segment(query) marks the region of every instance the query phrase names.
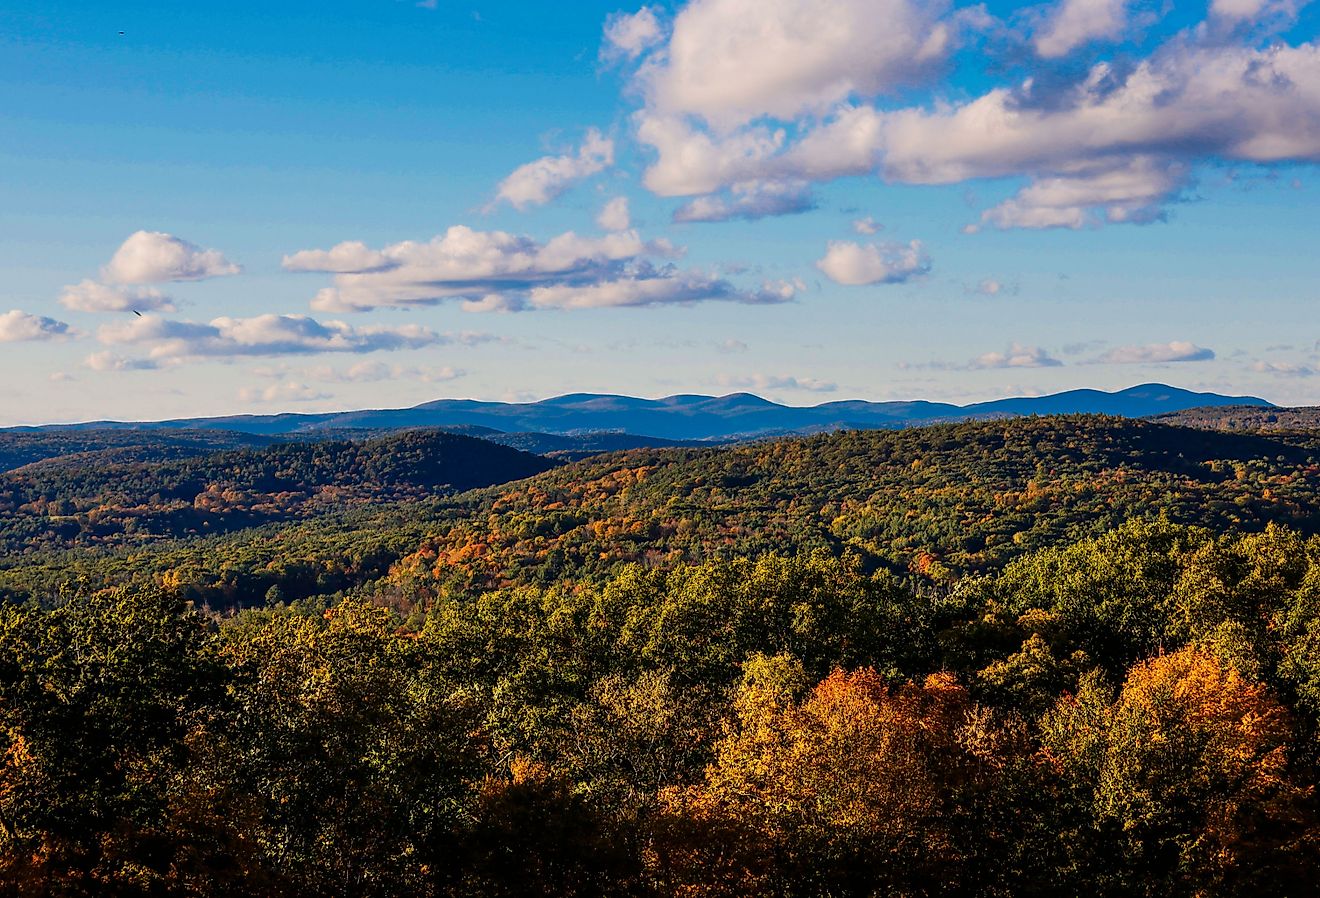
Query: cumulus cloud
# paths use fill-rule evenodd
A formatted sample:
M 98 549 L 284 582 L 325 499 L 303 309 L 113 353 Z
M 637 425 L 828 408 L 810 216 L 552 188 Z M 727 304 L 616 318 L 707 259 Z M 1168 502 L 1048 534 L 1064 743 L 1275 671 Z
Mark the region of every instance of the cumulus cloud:
M 1276 28 L 1290 24 L 1295 20 L 1299 11 L 1310 0 L 1212 0 L 1210 7 L 1211 24 L 1231 30 L 1244 26 L 1261 24 Z
M 103 344 L 113 346 L 139 346 L 147 348 L 149 360 L 159 364 L 169 364 L 191 359 L 336 353 L 365 353 L 423 348 L 441 343 L 444 339 L 434 331 L 417 325 L 394 327 L 373 326 L 355 327 L 339 321 L 320 322 L 304 316 L 266 314 L 250 318 L 220 317 L 208 323 L 168 320 L 152 314 L 123 323 L 103 326 L 97 335 Z
M 738 219 L 755 220 L 767 217 L 801 213 L 814 210 L 818 206 L 808 186 L 802 183 L 751 182 L 732 186 L 729 196 L 710 195 L 699 197 L 679 207 L 673 214 L 673 221 L 677 223 L 702 222 L 720 222 Z
M 852 230 L 859 235 L 866 236 L 872 236 L 884 230 L 884 225 L 870 216 L 868 216 L 854 220 L 852 223 Z
M 291 381 L 266 387 L 246 387 L 239 390 L 238 397 L 241 401 L 256 403 L 312 402 L 332 398 L 330 394 L 303 383 Z
M 285 270 L 299 272 L 367 272 L 386 269 L 393 265 L 393 261 L 383 253 L 370 249 L 364 243 L 356 241 L 345 241 L 327 250 L 304 250 L 283 257 L 282 264 Z
M 663 40 L 664 32 L 662 23 L 654 7 L 642 7 L 635 14 L 617 13 L 608 17 L 605 23 L 601 55 L 607 62 L 622 59 L 633 60 Z
M 1098 357 L 1095 361 L 1104 364 L 1156 364 L 1213 360 L 1216 354 L 1211 350 L 1186 341 L 1173 341 L 1168 343 L 1163 343 L 1117 347 Z
M 1096 63 L 1077 77 L 1030 72 L 967 100 L 874 104 L 892 88 L 948 54 L 968 13 L 929 3 L 916 11 L 895 0 L 896 16 L 870 14 L 875 27 L 895 27 L 869 62 L 852 56 L 854 37 L 870 52 L 869 31 L 851 17 L 862 0 L 830 0 L 828 14 L 801 0 L 778 0 L 754 5 L 740 0 L 696 0 L 677 15 L 669 43 L 643 60 L 635 79 L 644 104 L 634 117 L 636 138 L 655 153 L 642 180 L 658 196 L 705 197 L 747 182 L 809 182 L 876 174 L 899 184 L 950 184 L 982 179 L 1025 178 L 1025 188 L 968 228 L 1080 228 L 1097 224 L 1156 222 L 1193 181 L 1196 163 L 1223 160 L 1260 164 L 1320 160 L 1320 50 L 1315 43 L 1287 44 L 1259 37 L 1269 29 L 1227 36 L 1217 22 L 1289 21 L 1299 3 L 1286 0 L 1216 0 L 1208 25 L 1179 33 L 1140 60 Z M 1062 55 L 1094 39 L 1121 34 L 1133 19 L 1128 4 L 1114 0 L 1062 0 L 1035 36 L 1044 55 Z M 939 49 L 923 57 L 910 49 L 940 35 Z M 893 60 L 886 48 L 907 46 L 906 62 Z
M 775 168 L 786 168 L 774 160 L 787 143 L 786 130 L 755 126 L 717 136 L 697 128 L 681 116 L 656 114 L 653 110 L 644 110 L 635 117 L 637 139 L 656 150 L 656 158 L 643 175 L 644 185 L 657 195 L 674 197 L 714 193 L 733 184 L 776 179 Z M 802 181 L 805 171 L 792 177 Z
M 1189 180 L 1187 167 L 1181 163 L 1156 160 L 1150 157 L 1139 157 L 1114 165 L 1101 165 L 1074 175 L 1040 179 L 1020 191 L 1013 197 L 982 213 L 982 222 L 1000 229 L 1079 228 L 1100 223 L 1093 210 L 1102 210 L 1104 220 L 1110 222 L 1150 223 L 1164 218 L 1162 204 L 1182 190 Z
M 126 358 L 107 350 L 87 356 L 83 363 L 84 367 L 97 372 L 157 370 L 162 367 L 162 363 L 158 360 L 138 358 Z
M 851 96 L 885 94 L 928 75 L 947 55 L 951 42 L 949 25 L 941 21 L 949 3 L 904 0 L 693 0 L 676 15 L 665 52 L 646 61 L 637 77 L 651 107 L 665 115 L 693 115 L 724 131 L 765 115 L 789 120 L 805 113 L 820 113 Z
M 142 284 L 200 280 L 215 277 L 239 274 L 242 268 L 226 259 L 218 250 L 204 249 L 178 237 L 166 233 L 143 231 L 132 234 L 120 247 L 102 271 L 103 279 L 114 284 Z
M 836 383 L 813 378 L 803 378 L 781 375 L 754 374 L 746 376 L 721 376 L 717 382 L 724 387 L 743 390 L 786 390 L 822 393 L 835 392 L 838 388 Z
M 61 304 L 75 311 L 98 313 L 103 312 L 160 311 L 173 312 L 175 308 L 170 298 L 155 288 L 130 288 L 104 284 L 89 279 L 85 279 L 77 284 L 65 287 L 60 297 Z
M 603 207 L 597 217 L 597 224 L 603 229 L 609 231 L 628 231 L 631 226 L 631 219 L 628 197 L 620 196 L 612 199 Z
M 1038 347 L 1014 343 L 1006 352 L 988 352 L 971 361 L 966 367 L 973 370 L 988 369 L 1061 367 L 1063 363 L 1053 357 L 1046 351 Z
M 319 292 L 312 307 L 324 311 L 359 311 L 384 306 L 432 305 L 450 298 L 480 301 L 491 295 L 521 296 L 538 284 L 597 280 L 606 275 L 618 274 L 624 265 L 648 254 L 663 255 L 673 250 L 664 243 L 646 243 L 632 230 L 595 238 L 583 238 L 569 231 L 543 244 L 528 237 L 498 231 L 480 232 L 465 226 L 456 226 L 425 243 L 410 241 L 389 245 L 379 252 L 383 264 L 373 257 L 371 267 L 348 271 L 338 265 L 328 270 L 336 275 L 335 286 Z M 294 254 L 307 260 L 303 270 L 313 270 L 316 250 Z
M 751 303 L 790 301 L 801 287 L 784 283 L 749 290 L 703 272 L 681 270 L 654 261 L 679 254 L 667 241 L 644 241 L 634 230 L 618 231 L 594 239 L 569 232 L 542 243 L 531 238 L 498 231 L 482 232 L 456 225 L 427 243 L 407 242 L 387 246 L 378 253 L 386 261 L 361 272 L 334 268 L 335 286 L 320 290 L 311 304 L 318 311 L 363 311 L 380 307 L 410 307 L 430 305 L 449 300 L 460 301 L 465 312 L 511 312 L 539 309 L 571 309 L 678 304 L 717 300 Z M 317 257 L 316 252 L 296 254 L 310 260 Z
M 1298 363 L 1257 361 L 1251 366 L 1253 371 L 1285 378 L 1308 378 L 1316 376 L 1317 372 L 1312 366 Z
M 66 323 L 51 318 L 28 313 L 20 310 L 12 310 L 0 315 L 0 343 L 17 342 L 36 342 L 68 339 L 74 335 L 73 329 Z
M 307 374 L 318 381 L 340 383 L 369 383 L 385 381 L 414 380 L 430 383 L 446 382 L 458 379 L 467 375 L 464 370 L 448 366 L 435 367 L 392 365 L 377 361 L 363 361 L 342 369 L 326 366 L 310 369 Z
M 1045 58 L 1056 58 L 1066 55 L 1079 46 L 1101 38 L 1115 39 L 1121 36 L 1127 24 L 1129 0 L 1062 0 L 1047 21 L 1045 28 L 1036 34 L 1033 43 L 1038 54 Z
M 613 165 L 614 157 L 614 141 L 591 128 L 576 154 L 543 157 L 519 167 L 501 182 L 497 189 L 496 202 L 505 201 L 520 210 L 546 204 L 580 181 L 599 173 Z
M 681 305 L 714 300 L 730 301 L 747 304 L 776 304 L 792 301 L 802 285 L 791 282 L 768 283 L 756 290 L 739 289 L 723 279 L 696 272 L 680 272 L 650 276 L 633 276 L 585 285 L 564 284 L 532 288 L 528 304 L 535 309 L 579 309 Z
M 915 240 L 907 244 L 895 243 L 862 244 L 846 241 L 831 241 L 825 256 L 815 264 L 832 281 L 845 285 L 897 284 L 905 282 L 929 272 L 931 265 L 930 259 L 921 242 Z

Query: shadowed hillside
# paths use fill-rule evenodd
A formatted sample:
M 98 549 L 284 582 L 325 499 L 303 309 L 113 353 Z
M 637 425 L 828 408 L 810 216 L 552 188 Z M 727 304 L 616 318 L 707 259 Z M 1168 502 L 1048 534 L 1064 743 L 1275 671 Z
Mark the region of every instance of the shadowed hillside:
M 556 463 L 540 457 L 478 439 L 434 430 L 355 442 L 289 442 L 260 449 L 245 449 L 161 462 L 109 462 L 101 452 L 35 464 L 0 475 L 0 543 L 11 553 L 47 546 L 137 543 L 152 539 L 215 533 L 350 507 L 425 498 L 518 479 L 550 469 Z

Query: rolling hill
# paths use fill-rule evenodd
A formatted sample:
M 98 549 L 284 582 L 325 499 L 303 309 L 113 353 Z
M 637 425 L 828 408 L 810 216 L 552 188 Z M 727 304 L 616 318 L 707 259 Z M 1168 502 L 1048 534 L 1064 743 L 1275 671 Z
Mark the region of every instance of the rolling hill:
M 360 441 L 290 441 L 257 449 L 241 449 L 155 462 L 108 462 L 102 453 L 34 463 L 0 475 L 0 551 L 19 552 L 43 545 L 52 547 L 127 544 L 227 531 L 358 506 L 422 499 L 515 480 L 546 471 L 557 463 L 542 457 L 466 436 L 431 430 Z
M 673 441 L 723 440 L 850 429 L 888 429 L 939 422 L 1050 414 L 1102 414 L 1138 418 L 1193 408 L 1229 405 L 1270 406 L 1264 399 L 1194 392 L 1159 384 L 1146 384 L 1111 393 L 1093 390 L 1076 390 L 1047 396 L 1010 398 L 961 406 L 930 402 L 869 402 L 858 400 L 829 402 L 811 407 L 785 406 L 745 392 L 725 396 L 679 395 L 656 399 L 594 394 L 572 394 L 530 403 L 508 403 L 444 399 L 409 408 L 326 413 L 181 419 L 159 422 L 97 422 L 36 428 L 47 431 L 188 429 L 229 431 L 273 436 L 349 430 L 394 431 L 426 427 L 477 427 L 506 433 L 575 434 L 614 432 Z
M 294 597 L 354 586 L 387 575 L 388 592 L 405 606 L 450 591 L 473 593 L 503 585 L 590 581 L 611 575 L 630 562 L 661 568 L 709 559 L 816 550 L 860 558 L 866 566 L 937 581 L 997 569 L 1026 552 L 1107 531 L 1129 520 L 1158 518 L 1230 532 L 1256 532 L 1272 522 L 1320 533 L 1320 450 L 1311 434 L 1221 433 L 1111 417 L 1069 416 L 967 422 L 897 430 L 856 431 L 750 443 L 730 448 L 647 448 L 599 456 L 563 465 L 469 439 L 460 445 L 482 458 L 497 449 L 511 461 L 466 482 L 480 489 L 454 496 L 446 486 L 464 486 L 449 473 L 428 473 L 391 461 L 400 474 L 382 474 L 376 453 L 398 458 L 404 447 L 465 438 L 435 433 L 344 444 L 298 442 L 259 451 L 98 473 L 87 479 L 43 470 L 10 473 L 11 508 L 0 516 L 0 533 L 11 554 L 0 565 L 0 592 L 48 597 L 71 577 L 175 583 L 194 599 L 215 604 L 252 604 L 274 585 Z M 264 460 L 301 459 L 309 474 L 269 479 Z

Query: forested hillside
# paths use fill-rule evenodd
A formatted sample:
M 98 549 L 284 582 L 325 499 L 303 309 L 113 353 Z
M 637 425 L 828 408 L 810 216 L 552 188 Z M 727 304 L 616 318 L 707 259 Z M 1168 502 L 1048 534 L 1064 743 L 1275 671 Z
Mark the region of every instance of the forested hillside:
M 159 462 L 115 462 L 98 453 L 28 466 L 0 475 L 0 545 L 8 555 L 48 547 L 136 544 L 162 538 L 215 533 L 359 505 L 421 498 L 519 479 L 554 467 L 547 459 L 472 438 L 436 431 L 421 431 L 360 442 L 293 442 Z
M 227 895 L 488 896 L 505 895 L 1313 895 L 1320 847 L 1315 789 L 1320 677 L 1320 544 L 1281 529 L 1239 539 L 1158 523 L 1129 525 L 1103 537 L 1022 556 L 1000 574 L 933 591 L 823 555 L 682 564 L 665 573 L 631 565 L 598 584 L 513 588 L 446 598 L 409 626 L 364 592 L 356 599 L 253 611 L 221 621 L 196 615 L 160 589 L 76 596 L 55 610 L 0 606 L 0 879 L 19 895 Z
M 1320 408 L 1314 407 L 1284 408 L 1251 406 L 1228 406 L 1220 407 L 1197 408 L 1155 416 L 1152 420 L 1162 423 L 1188 427 L 1227 431 L 1287 431 L 1300 432 L 1320 428 Z
M 15 485 L 47 504 L 17 503 L 4 517 L 11 552 L 0 565 L 0 591 L 49 599 L 69 580 L 176 584 L 190 599 L 219 605 L 260 602 L 273 585 L 292 599 L 375 579 L 393 566 L 387 585 L 402 605 L 423 604 L 444 591 L 598 578 L 633 560 L 650 566 L 812 549 L 859 556 L 865 565 L 938 582 L 993 568 L 1028 550 L 1111 529 L 1127 519 L 1166 517 L 1175 522 L 1252 531 L 1276 521 L 1315 533 L 1320 451 L 1309 448 L 1309 437 L 1209 433 L 1111 417 L 1016 419 L 894 431 L 864 431 L 752 444 L 735 448 L 642 450 L 608 455 L 553 469 L 527 481 L 437 500 L 418 484 L 450 483 L 451 474 L 379 475 L 310 492 L 300 485 L 317 464 L 337 466 L 335 477 L 357 477 L 346 460 L 396 444 L 390 440 L 357 444 L 296 444 L 272 448 L 305 478 L 276 491 L 252 478 L 269 476 L 268 454 L 240 454 L 237 468 L 204 461 L 93 473 L 64 492 L 65 474 Z M 264 527 L 206 539 L 174 539 L 145 554 L 132 548 L 167 537 L 207 533 L 291 517 L 303 516 L 296 526 Z M 515 454 L 519 468 L 491 471 L 490 482 L 537 470 Z M 152 499 L 172 482 L 191 495 L 159 503 Z M 133 486 L 129 498 L 106 501 L 105 483 Z M 482 458 L 498 458 L 485 443 L 458 442 Z M 434 432 L 418 432 L 410 441 L 448 441 Z M 59 554 L 59 548 L 90 545 L 102 551 Z M 64 500 L 74 513 L 62 518 L 50 505 Z M 234 505 L 206 504 L 227 493 Z
M 7 551 L 1 572 L 0 707 L 0 891 L 23 896 L 805 896 L 1313 896 L 1320 866 L 1320 460 L 1310 432 L 1221 433 L 1109 418 L 1069 416 L 840 434 L 711 449 L 644 449 L 559 466 L 486 443 L 433 432 L 359 443 L 297 443 L 162 463 L 84 471 L 47 465 L 9 474 L 10 521 L 33 519 L 56 548 Z M 288 496 L 237 503 L 193 537 L 166 529 L 190 495 Z M 63 502 L 81 529 L 61 537 L 50 504 Z
M 92 466 L 107 461 L 118 463 L 150 463 L 209 454 L 228 449 L 265 447 L 278 442 L 279 438 L 225 431 L 158 430 L 146 431 L 115 430 L 0 430 L 0 473 L 42 461 L 54 463 Z
M 1257 530 L 1269 522 L 1288 523 L 1310 533 L 1320 526 L 1320 453 L 1308 440 L 1210 433 L 1113 418 L 1077 417 L 1020 419 L 886 431 L 863 431 L 754 444 L 726 450 L 630 452 L 561 468 L 507 490 L 498 487 L 473 497 L 457 518 L 400 565 L 397 580 L 422 591 L 438 586 L 462 588 L 596 576 L 630 560 L 653 566 L 716 557 L 756 556 L 790 547 L 859 555 L 869 565 L 939 581 L 997 567 L 1025 551 L 1108 530 L 1129 519 L 1158 517 L 1215 528 Z

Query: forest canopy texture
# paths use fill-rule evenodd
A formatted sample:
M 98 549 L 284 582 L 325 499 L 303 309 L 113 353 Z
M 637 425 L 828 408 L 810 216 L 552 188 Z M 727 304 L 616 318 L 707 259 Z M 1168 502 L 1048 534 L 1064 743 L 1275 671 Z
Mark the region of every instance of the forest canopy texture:
M 217 445 L 176 435 L 170 456 L 147 462 L 129 442 L 47 457 L 27 441 L 0 486 L 0 891 L 17 896 L 1032 896 L 1312 896 L 1320 875 L 1320 433 L 1303 427 L 1188 427 L 1096 417 L 1021 419 L 761 442 L 729 448 L 659 448 L 605 454 L 565 464 L 455 434 L 415 433 L 369 440 Z

